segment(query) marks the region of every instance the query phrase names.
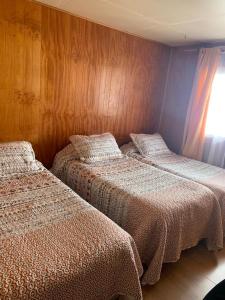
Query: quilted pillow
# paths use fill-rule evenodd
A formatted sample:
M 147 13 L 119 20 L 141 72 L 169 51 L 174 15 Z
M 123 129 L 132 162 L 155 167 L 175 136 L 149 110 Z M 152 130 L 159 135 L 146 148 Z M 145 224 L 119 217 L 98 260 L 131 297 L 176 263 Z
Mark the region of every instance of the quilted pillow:
M 28 142 L 21 141 L 21 142 L 0 143 L 0 176 L 5 176 L 10 174 L 28 172 L 32 171 L 36 171 L 40 168 L 36 162 L 35 157 L 35 155 L 31 144 Z
M 74 160 L 79 160 L 79 156 L 73 145 L 71 143 L 68 145 L 56 154 L 54 159 L 52 167 L 50 171 L 55 175 L 61 179 L 62 179 L 63 173 L 64 173 L 63 170 L 69 161 Z
M 170 154 L 170 151 L 167 146 L 160 134 L 157 133 L 153 134 L 133 134 L 133 132 L 130 136 L 133 142 L 139 151 L 143 156 L 149 156 L 165 154 L 169 152 Z
M 74 135 L 69 138 L 79 156 L 80 160 L 86 163 L 93 163 L 99 161 L 107 160 L 110 159 L 114 159 L 123 157 L 123 155 L 120 150 L 113 135 L 109 133 L 103 133 L 105 134 L 97 135 L 86 136 L 80 135 Z
M 129 156 L 130 155 L 139 153 L 139 151 L 136 146 L 135 146 L 133 142 L 128 142 L 130 143 L 125 144 L 120 147 L 121 152 L 124 154 Z

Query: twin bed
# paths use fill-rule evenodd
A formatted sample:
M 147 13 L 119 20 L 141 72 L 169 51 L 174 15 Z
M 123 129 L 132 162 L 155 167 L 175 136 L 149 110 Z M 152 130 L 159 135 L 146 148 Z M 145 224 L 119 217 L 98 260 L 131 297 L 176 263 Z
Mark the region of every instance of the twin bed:
M 139 277 L 142 273 L 142 267 L 134 241 L 126 232 L 85 201 L 37 162 L 33 160 L 32 147 L 27 143 L 0 144 L 0 254 L 0 299 L 74 299 L 78 300 L 91 299 L 103 299 L 108 300 L 123 294 L 127 299 L 142 299 Z
M 159 134 L 154 134 L 152 135 L 133 135 L 133 142 L 126 144 L 121 147 L 121 151 L 126 155 L 142 162 L 149 165 L 154 166 L 160 169 L 176 175 L 190 180 L 198 183 L 209 188 L 214 194 L 218 200 L 220 204 L 222 212 L 223 227 L 225 231 L 225 170 L 221 168 L 202 162 L 176 154 L 169 150 L 167 146 L 162 138 Z M 138 138 L 144 140 L 149 145 L 148 149 L 139 146 L 142 144 L 138 140 Z M 143 146 L 146 147 L 146 144 Z M 138 146 L 140 149 L 139 151 Z
M 138 249 L 140 257 L 146 268 L 142 280 L 142 284 L 155 284 L 159 279 L 163 262 L 173 262 L 178 260 L 182 250 L 195 246 L 200 240 L 205 239 L 209 250 L 215 250 L 223 247 L 223 232 L 220 205 L 213 192 L 209 189 L 199 184 L 166 172 L 127 156 L 112 159 L 88 164 L 77 159 L 77 154 L 72 143 L 56 155 L 53 166 L 52 172 L 92 205 L 102 212 L 128 232 L 133 237 Z
M 108 134 L 90 137 L 71 136 L 71 143 L 56 155 L 51 171 L 54 176 L 39 163 L 34 164 L 34 154 L 22 158 L 30 167 L 23 169 L 20 158 L 18 166 L 10 174 L 10 155 L 0 150 L 0 164 L 2 152 L 7 158 L 2 159 L 3 172 L 0 176 L 0 298 L 5 299 L 107 299 L 123 295 L 128 299 L 142 299 L 139 276 L 142 284 L 155 284 L 159 279 L 163 263 L 178 261 L 182 250 L 195 246 L 204 239 L 209 250 L 216 250 L 223 247 L 225 209 L 224 170 L 178 156 L 162 147 L 157 136 L 156 146 L 150 150 L 156 154 L 143 155 L 135 144 L 124 145 L 120 151 L 113 137 Z M 28 143 L 19 150 L 33 151 Z M 18 145 L 9 142 L 11 148 L 18 150 Z M 143 146 L 146 147 L 145 136 Z

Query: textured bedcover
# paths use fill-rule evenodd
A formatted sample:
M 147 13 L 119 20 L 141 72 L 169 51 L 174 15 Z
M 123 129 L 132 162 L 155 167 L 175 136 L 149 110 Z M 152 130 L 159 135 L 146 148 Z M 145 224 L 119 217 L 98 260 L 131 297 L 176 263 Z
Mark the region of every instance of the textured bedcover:
M 142 268 L 135 244 L 129 235 L 110 220 L 82 199 L 49 172 L 45 170 L 27 175 L 14 175 L 7 179 L 0 178 L 0 299 L 49 299 L 74 299 L 78 300 L 99 299 L 109 300 L 115 294 L 129 295 L 136 299 L 142 299 L 139 278 Z
M 200 239 L 206 238 L 209 249 L 216 249 L 223 246 L 221 211 L 217 200 L 210 190 L 198 184 L 160 170 L 131 158 L 118 159 L 113 161 L 88 165 L 75 160 L 70 160 L 68 154 L 63 151 L 56 156 L 52 171 L 86 200 L 108 216 L 133 236 L 143 263 L 148 267 L 142 279 L 142 284 L 153 284 L 159 279 L 163 262 L 172 262 L 178 260 L 182 250 L 196 245 Z
M 123 152 L 130 156 L 143 162 L 157 167 L 161 169 L 180 176 L 194 181 L 204 185 L 212 190 L 216 196 L 220 204 L 222 212 L 224 233 L 225 231 L 225 170 L 221 168 L 202 162 L 195 160 L 170 152 L 166 154 L 157 154 L 153 156 L 149 157 L 144 157 L 140 154 L 135 152 L 135 148 L 131 143 L 124 147 L 123 145 Z

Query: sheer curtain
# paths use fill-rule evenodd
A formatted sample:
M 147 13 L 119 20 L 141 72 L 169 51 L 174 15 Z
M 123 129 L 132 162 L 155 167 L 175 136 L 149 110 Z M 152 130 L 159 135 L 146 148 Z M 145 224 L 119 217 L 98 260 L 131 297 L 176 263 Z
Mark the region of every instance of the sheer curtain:
M 204 151 L 203 157 L 203 161 L 204 161 L 213 165 L 218 166 L 222 168 L 225 168 L 225 138 L 221 137 L 217 136 L 219 137 L 210 137 L 212 138 L 206 137 L 206 145 Z
M 187 114 L 183 142 L 182 153 L 186 156 L 199 160 L 202 160 L 221 167 L 225 167 L 225 54 L 223 54 L 224 50 L 220 47 L 213 48 L 206 48 L 200 50 L 197 68 Z
M 204 147 L 203 160 L 211 164 L 213 164 L 223 168 L 225 168 L 225 54 L 223 49 L 221 49 L 221 55 L 220 62 L 213 80 L 212 89 L 210 98 L 206 124 L 205 134 L 206 138 Z
M 205 142 L 205 133 L 208 110 L 210 98 L 214 77 L 216 73 L 219 63 L 220 63 L 221 51 L 218 47 L 214 48 L 204 48 L 200 50 L 197 67 L 192 90 L 186 119 L 185 126 L 182 151 L 183 155 L 199 160 L 203 159 L 204 146 Z

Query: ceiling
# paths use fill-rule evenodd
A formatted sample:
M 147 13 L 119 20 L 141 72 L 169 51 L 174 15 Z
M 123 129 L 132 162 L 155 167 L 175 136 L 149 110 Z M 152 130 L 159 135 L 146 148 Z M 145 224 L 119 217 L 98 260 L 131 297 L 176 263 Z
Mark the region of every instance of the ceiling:
M 225 0 L 40 0 L 38 1 L 58 8 L 62 10 L 67 11 L 75 15 L 83 17 L 98 23 L 126 32 L 152 40 L 158 41 L 173 46 L 192 44 L 198 42 L 225 41 Z

